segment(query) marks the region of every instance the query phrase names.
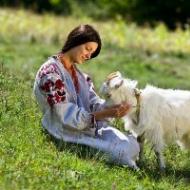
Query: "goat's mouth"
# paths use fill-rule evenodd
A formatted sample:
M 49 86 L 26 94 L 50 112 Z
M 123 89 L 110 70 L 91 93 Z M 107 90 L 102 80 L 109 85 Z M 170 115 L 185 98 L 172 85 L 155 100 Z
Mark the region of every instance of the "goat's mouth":
M 105 97 L 108 99 L 112 98 L 111 97 L 111 94 L 107 93 L 106 93 Z

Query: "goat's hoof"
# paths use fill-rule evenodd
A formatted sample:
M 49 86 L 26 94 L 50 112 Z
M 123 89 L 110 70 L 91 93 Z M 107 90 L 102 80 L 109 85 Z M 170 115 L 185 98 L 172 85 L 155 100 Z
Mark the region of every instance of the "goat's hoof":
M 166 170 L 166 168 L 164 167 L 160 167 L 160 172 L 163 176 L 165 174 Z
M 186 177 L 182 180 L 187 184 L 189 184 L 190 182 L 190 178 L 188 177 Z
M 141 170 L 140 169 L 138 166 L 133 166 L 133 170 L 137 172 Z
M 136 161 L 138 166 L 141 167 L 143 167 L 145 165 L 146 161 L 144 157 L 142 158 L 137 161 Z

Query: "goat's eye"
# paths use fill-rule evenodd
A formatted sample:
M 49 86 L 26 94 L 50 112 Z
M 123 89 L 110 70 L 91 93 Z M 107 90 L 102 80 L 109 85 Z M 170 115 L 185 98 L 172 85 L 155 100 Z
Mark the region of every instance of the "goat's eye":
M 121 86 L 118 84 L 116 86 L 115 84 L 115 89 L 117 89 Z
M 109 80 L 108 82 L 107 80 L 106 85 L 109 86 L 110 82 Z

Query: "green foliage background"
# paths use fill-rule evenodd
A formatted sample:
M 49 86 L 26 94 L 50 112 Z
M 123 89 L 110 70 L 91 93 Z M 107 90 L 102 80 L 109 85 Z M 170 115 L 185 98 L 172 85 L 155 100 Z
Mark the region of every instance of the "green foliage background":
M 173 29 L 180 24 L 184 28 L 189 27 L 190 11 L 189 13 L 190 4 L 189 0 L 156 0 L 152 1 L 148 0 L 116 0 L 112 1 L 108 0 L 45 0 L 38 0 L 34 1 L 30 0 L 0 0 L 0 6 L 23 7 L 35 11 L 39 13 L 49 12 L 53 12 L 57 14 L 67 15 L 77 13 L 84 13 L 91 17 L 99 20 L 111 18 L 116 18 L 120 16 L 127 21 L 134 21 L 139 24 L 146 24 L 148 23 L 153 26 L 158 22 L 164 22 L 169 28 Z

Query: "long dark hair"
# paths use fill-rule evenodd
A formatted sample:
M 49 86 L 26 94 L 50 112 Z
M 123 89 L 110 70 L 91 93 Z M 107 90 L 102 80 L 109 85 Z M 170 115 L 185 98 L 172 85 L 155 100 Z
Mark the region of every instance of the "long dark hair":
M 91 56 L 91 58 L 92 58 L 96 57 L 99 53 L 101 49 L 101 39 L 99 33 L 90 25 L 86 24 L 84 25 L 80 25 L 75 28 L 70 32 L 62 49 L 61 52 L 66 52 L 70 49 L 74 47 L 82 44 L 88 42 L 95 42 L 99 45 L 98 46 L 96 50 Z

